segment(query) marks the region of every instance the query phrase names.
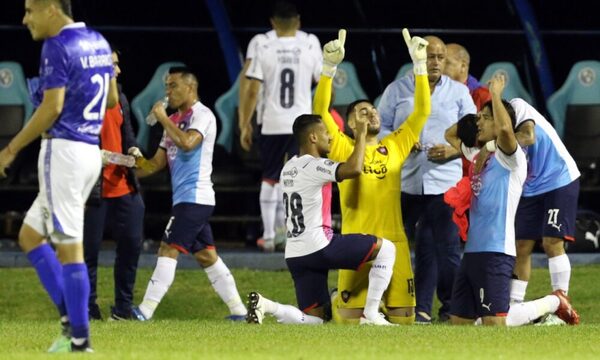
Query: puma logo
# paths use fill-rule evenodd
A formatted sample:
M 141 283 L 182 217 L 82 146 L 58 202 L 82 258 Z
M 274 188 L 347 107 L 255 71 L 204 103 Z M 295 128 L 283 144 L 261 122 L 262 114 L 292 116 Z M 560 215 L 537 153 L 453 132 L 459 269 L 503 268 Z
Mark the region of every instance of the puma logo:
M 551 223 L 550 225 L 555 228 L 560 232 L 561 230 L 562 224 L 558 224 L 558 225 L 554 223 Z
M 487 309 L 487 310 L 491 312 L 490 308 L 492 303 L 487 304 L 487 305 L 483 303 L 482 302 L 481 306 Z
M 594 236 L 594 234 L 590 232 L 586 232 L 585 235 L 585 239 L 590 241 L 594 244 L 594 248 L 597 249 L 599 248 L 598 237 L 599 233 L 600 235 L 600 229 Z

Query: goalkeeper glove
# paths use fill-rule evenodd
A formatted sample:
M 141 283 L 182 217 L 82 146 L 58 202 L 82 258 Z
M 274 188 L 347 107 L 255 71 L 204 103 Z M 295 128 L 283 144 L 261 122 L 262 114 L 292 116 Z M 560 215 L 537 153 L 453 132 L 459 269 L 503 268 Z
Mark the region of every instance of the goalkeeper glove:
M 427 59 L 427 55 L 426 48 L 428 44 L 426 40 L 422 38 L 417 36 L 411 37 L 408 29 L 404 28 L 402 31 L 403 36 L 413 63 L 413 70 L 415 75 L 427 75 L 427 67 L 426 63 Z
M 333 78 L 337 69 L 337 65 L 341 63 L 345 55 L 345 51 L 344 47 L 346 35 L 346 29 L 340 29 L 338 33 L 338 39 L 330 41 L 326 43 L 323 49 L 323 63 L 322 74 L 329 77 Z

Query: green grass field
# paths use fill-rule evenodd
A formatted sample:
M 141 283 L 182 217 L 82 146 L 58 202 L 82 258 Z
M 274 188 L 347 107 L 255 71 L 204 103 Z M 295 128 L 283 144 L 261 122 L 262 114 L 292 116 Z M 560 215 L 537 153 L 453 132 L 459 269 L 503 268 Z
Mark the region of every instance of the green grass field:
M 261 326 L 229 322 L 222 319 L 229 313 L 210 286 L 202 270 L 178 270 L 175 281 L 150 323 L 94 321 L 91 326 L 95 354 L 65 355 L 72 359 L 82 356 L 91 356 L 96 359 L 197 359 L 230 358 L 342 359 L 425 358 L 462 359 L 594 359 L 600 358 L 600 266 L 580 266 L 574 268 L 570 294 L 582 320 L 580 326 L 525 327 L 514 328 L 458 327 L 438 324 L 430 326 L 405 326 L 388 328 L 335 325 L 313 326 L 279 325 L 272 318 Z M 24 269 L 0 269 L 0 359 L 24 359 L 47 358 L 45 351 L 58 333 L 59 328 L 55 309 L 39 283 L 32 268 Z M 265 295 L 281 302 L 295 304 L 291 278 L 287 272 L 274 272 L 233 269 L 241 296 L 252 290 L 258 290 Z M 99 270 L 99 302 L 105 317 L 112 300 L 112 271 L 108 267 Z M 550 292 L 547 269 L 534 269 L 528 293 L 528 299 L 542 296 Z M 140 269 L 135 298 L 140 301 L 152 270 Z M 330 283 L 335 284 L 335 272 Z

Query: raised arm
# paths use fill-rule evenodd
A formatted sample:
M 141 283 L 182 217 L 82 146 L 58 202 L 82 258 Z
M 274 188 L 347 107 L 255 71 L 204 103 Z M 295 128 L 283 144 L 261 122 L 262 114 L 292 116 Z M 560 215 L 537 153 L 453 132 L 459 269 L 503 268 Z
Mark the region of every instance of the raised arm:
M 337 66 L 343 60 L 345 53 L 344 47 L 346 35 L 346 30 L 340 29 L 338 35 L 338 39 L 328 42 L 323 49 L 323 56 L 324 60 L 320 78 L 316 89 L 313 101 L 313 113 L 320 115 L 329 133 L 332 138 L 331 151 L 328 157 L 337 161 L 346 161 L 353 146 L 351 139 L 340 130 L 329 111 L 333 82 Z
M 426 62 L 427 58 L 426 48 L 429 43 L 424 39 L 417 36 L 411 37 L 409 31 L 405 28 L 402 32 L 407 47 L 413 63 L 413 69 L 415 76 L 415 86 L 414 107 L 413 111 L 409 116 L 403 126 L 409 127 L 416 137 L 416 141 L 418 141 L 418 137 L 424 126 L 431 112 L 431 99 Z M 399 134 L 397 131 L 395 134 Z
M 492 103 L 494 123 L 497 131 L 496 146 L 502 150 L 506 154 L 511 154 L 515 152 L 518 145 L 511 120 L 507 111 L 504 106 L 501 96 L 506 83 L 505 75 L 497 74 L 492 77 L 489 82 L 489 89 L 492 96 Z
M 356 124 L 355 136 L 356 135 L 354 148 L 348 159 L 338 167 L 337 174 L 337 181 L 339 182 L 345 179 L 358 177 L 362 172 L 365 152 L 366 138 L 368 119 L 366 114 L 360 114 L 356 108 L 355 112 Z

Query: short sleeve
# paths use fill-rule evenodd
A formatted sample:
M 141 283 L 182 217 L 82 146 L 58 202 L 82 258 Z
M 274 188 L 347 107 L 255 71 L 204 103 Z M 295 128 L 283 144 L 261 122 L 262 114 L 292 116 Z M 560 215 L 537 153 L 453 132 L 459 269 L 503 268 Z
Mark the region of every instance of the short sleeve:
M 336 182 L 336 172 L 338 167 L 340 163 L 327 159 L 321 158 L 311 161 L 307 168 L 307 175 L 317 183 L 323 183 Z
M 195 130 L 201 133 L 203 137 L 206 137 L 208 132 L 210 128 L 211 122 L 217 121 L 213 113 L 205 109 L 201 109 L 203 110 L 194 111 L 190 120 L 189 126 L 187 130 Z
M 68 55 L 65 48 L 56 39 L 50 39 L 45 41 L 42 50 L 40 69 L 40 89 L 43 91 L 50 89 L 65 87 L 68 82 Z
M 519 145 L 516 150 L 513 154 L 508 155 L 498 148 L 495 153 L 495 156 L 499 164 L 505 168 L 510 170 L 514 170 L 520 167 L 527 167 L 527 162 L 526 157 L 524 152 Z
M 260 62 L 261 60 L 260 51 L 257 51 L 257 53 L 254 58 L 251 59 L 251 62 L 245 75 L 249 78 L 253 78 L 262 81 L 263 79 L 263 75 L 262 68 Z
M 248 60 L 252 59 L 256 56 L 257 48 L 260 44 L 262 40 L 266 39 L 266 35 L 264 34 L 256 34 L 250 41 L 247 49 L 246 56 L 246 60 Z

